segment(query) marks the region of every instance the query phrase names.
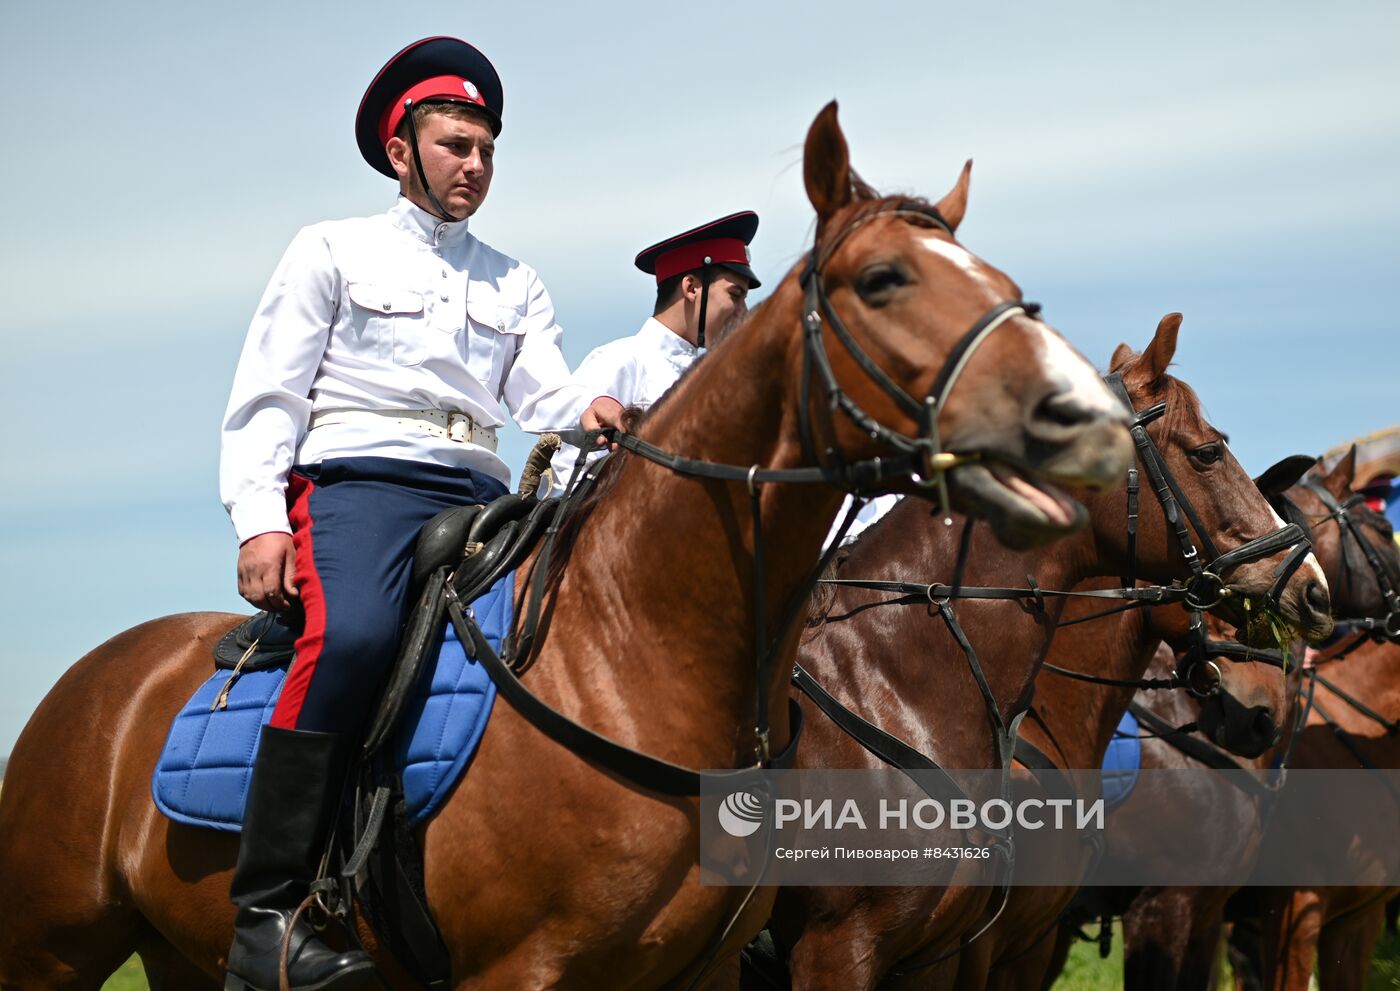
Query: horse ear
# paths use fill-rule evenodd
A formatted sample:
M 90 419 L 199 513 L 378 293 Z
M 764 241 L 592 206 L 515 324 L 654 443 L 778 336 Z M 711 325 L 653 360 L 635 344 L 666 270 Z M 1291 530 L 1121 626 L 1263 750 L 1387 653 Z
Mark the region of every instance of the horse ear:
M 833 100 L 824 107 L 814 120 L 807 135 L 804 150 L 804 181 L 809 199 L 817 213 L 819 229 L 839 210 L 850 203 L 853 195 L 848 146 L 837 119 L 837 102 Z
M 1321 480 L 1323 485 L 1338 498 L 1342 498 L 1350 494 L 1355 478 L 1357 448 L 1353 443 L 1338 462 Z
M 1164 316 L 1159 323 L 1152 341 L 1141 355 L 1141 362 L 1149 382 L 1156 383 L 1163 380 L 1176 351 L 1178 334 L 1183 319 L 1182 314 L 1173 312 Z
M 1135 357 L 1136 353 L 1125 343 L 1121 343 L 1115 348 L 1109 364 L 1110 371 L 1118 371 Z
M 955 232 L 964 218 L 966 211 L 972 162 L 970 158 L 965 164 L 954 188 L 937 204 L 936 208 Z
M 1283 458 L 1254 480 L 1256 485 L 1265 496 L 1272 497 L 1281 494 L 1298 483 L 1317 462 L 1315 457 L 1300 455 L 1294 455 Z

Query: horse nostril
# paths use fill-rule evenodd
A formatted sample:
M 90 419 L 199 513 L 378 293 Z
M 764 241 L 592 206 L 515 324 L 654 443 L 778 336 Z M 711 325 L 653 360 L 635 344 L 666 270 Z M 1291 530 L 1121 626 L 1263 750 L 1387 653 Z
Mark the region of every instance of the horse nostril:
M 1257 739 L 1271 745 L 1276 740 L 1278 733 L 1278 727 L 1269 709 L 1261 706 L 1256 710 L 1251 722 L 1251 729 Z
M 1084 404 L 1074 391 L 1061 391 L 1044 397 L 1032 410 L 1031 417 L 1033 421 L 1061 427 L 1072 427 L 1093 421 L 1100 415 L 1098 410 Z
M 1319 583 L 1314 581 L 1308 583 L 1305 589 L 1304 597 L 1309 607 L 1321 616 L 1329 615 L 1331 606 L 1329 592 Z

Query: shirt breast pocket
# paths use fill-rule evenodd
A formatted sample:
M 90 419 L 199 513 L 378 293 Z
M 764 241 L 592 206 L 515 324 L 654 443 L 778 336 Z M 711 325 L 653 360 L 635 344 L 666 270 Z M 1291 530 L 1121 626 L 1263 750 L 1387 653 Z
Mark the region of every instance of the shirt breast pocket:
M 427 323 L 423 293 L 412 290 L 372 283 L 351 283 L 346 287 L 351 304 L 355 337 L 374 349 L 375 355 L 382 360 L 391 359 L 394 364 L 409 366 L 421 364 L 427 352 Z
M 507 302 L 495 294 L 479 292 L 477 285 L 469 288 L 467 307 L 468 323 L 467 357 L 470 370 L 493 395 L 499 398 L 502 383 L 510 368 L 517 348 L 526 329 L 523 308 Z

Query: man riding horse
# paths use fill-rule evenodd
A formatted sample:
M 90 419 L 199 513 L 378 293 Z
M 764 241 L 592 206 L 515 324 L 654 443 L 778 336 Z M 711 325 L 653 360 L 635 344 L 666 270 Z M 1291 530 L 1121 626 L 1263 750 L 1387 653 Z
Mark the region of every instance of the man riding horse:
M 354 126 L 359 149 L 373 169 L 399 182 L 400 198 L 385 214 L 308 226 L 297 234 L 271 279 L 251 323 L 223 424 L 220 489 L 239 539 L 238 591 L 255 606 L 281 612 L 298 603 L 305 620 L 277 707 L 263 731 L 250 786 L 231 897 L 238 909 L 227 986 L 270 991 L 278 986 L 280 947 L 318 869 L 329 825 L 339 804 L 351 746 L 363 731 L 393 656 L 406 612 L 413 544 L 420 526 L 443 508 L 487 501 L 505 493 L 511 471 L 497 454 L 496 430 L 508 411 L 527 432 L 570 421 L 588 401 L 570 381 L 551 298 L 533 269 L 479 241 L 467 227 L 492 185 L 494 141 L 501 131 L 502 86 L 494 67 L 475 47 L 454 38 L 432 37 L 407 46 L 380 70 L 363 97 Z M 290 940 L 290 987 L 330 989 L 355 985 L 373 968 L 366 953 L 332 951 L 300 920 Z M 617 404 L 607 400 L 588 410 L 588 426 L 616 422 Z

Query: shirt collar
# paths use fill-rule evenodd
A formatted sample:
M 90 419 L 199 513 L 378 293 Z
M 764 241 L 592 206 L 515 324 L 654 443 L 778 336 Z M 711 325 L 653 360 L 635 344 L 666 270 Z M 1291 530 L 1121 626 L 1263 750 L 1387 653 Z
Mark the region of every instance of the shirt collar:
M 661 353 L 668 356 L 672 355 L 693 357 L 699 352 L 696 347 L 653 317 L 646 321 L 637 336 L 648 343 Z
M 444 245 L 454 246 L 463 242 L 468 235 L 469 218 L 454 222 L 446 222 L 422 209 L 400 193 L 396 203 L 388 212 L 391 222 L 396 226 L 433 247 Z

